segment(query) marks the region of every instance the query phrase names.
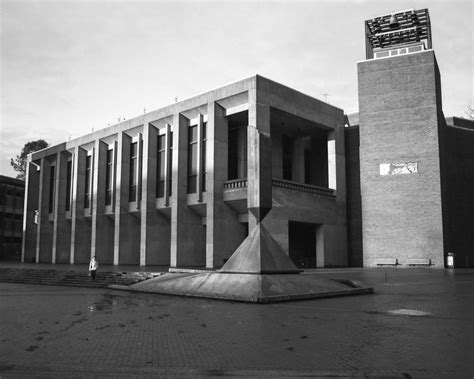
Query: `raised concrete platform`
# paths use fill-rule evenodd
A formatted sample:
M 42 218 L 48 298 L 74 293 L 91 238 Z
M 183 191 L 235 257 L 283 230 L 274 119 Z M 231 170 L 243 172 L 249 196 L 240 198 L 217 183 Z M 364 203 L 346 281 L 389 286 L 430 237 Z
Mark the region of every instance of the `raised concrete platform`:
M 266 303 L 357 294 L 373 292 L 373 288 L 354 281 L 329 279 L 318 275 L 303 275 L 261 223 L 258 223 L 222 268 L 218 271 L 205 272 L 197 269 L 173 269 L 167 274 L 132 285 L 126 288 L 130 290 L 172 295 L 208 298 L 258 303 Z
M 171 295 L 208 298 L 257 303 L 266 303 L 337 296 L 373 293 L 373 288 L 352 280 L 335 280 L 321 277 L 317 275 L 285 274 L 250 274 L 215 272 L 198 274 L 170 273 L 129 286 L 130 290 Z

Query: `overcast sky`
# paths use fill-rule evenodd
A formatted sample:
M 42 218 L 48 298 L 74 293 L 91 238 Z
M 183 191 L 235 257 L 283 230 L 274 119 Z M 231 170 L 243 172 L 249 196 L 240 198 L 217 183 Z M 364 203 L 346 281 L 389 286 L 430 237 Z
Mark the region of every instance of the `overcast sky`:
M 413 8 L 429 8 L 433 43 L 442 77 L 444 115 L 462 115 L 469 104 L 473 104 L 474 81 L 473 4 L 472 0 L 444 1 L 380 1 L 231 2 L 91 1 L 0 1 L 1 46 L 0 107 L 0 175 L 16 176 L 8 160 L 19 153 L 25 142 L 42 138 L 54 145 L 115 123 L 119 117 L 129 118 L 174 102 L 175 97 L 183 99 L 255 74 L 261 75 L 323 100 L 323 93 L 328 93 L 328 102 L 351 113 L 358 111 L 356 61 L 365 59 L 364 20 L 395 11 Z

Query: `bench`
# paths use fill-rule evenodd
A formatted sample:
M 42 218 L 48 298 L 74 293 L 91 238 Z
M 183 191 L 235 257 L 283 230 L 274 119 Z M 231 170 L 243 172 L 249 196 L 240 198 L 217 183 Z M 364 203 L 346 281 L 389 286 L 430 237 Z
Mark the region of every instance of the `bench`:
M 375 262 L 377 266 L 390 265 L 395 266 L 399 265 L 398 260 L 399 259 L 393 258 L 380 258 L 375 261 Z
M 407 265 L 412 266 L 429 266 L 433 263 L 431 263 L 431 259 L 425 258 L 419 258 L 415 259 L 408 259 L 407 261 Z

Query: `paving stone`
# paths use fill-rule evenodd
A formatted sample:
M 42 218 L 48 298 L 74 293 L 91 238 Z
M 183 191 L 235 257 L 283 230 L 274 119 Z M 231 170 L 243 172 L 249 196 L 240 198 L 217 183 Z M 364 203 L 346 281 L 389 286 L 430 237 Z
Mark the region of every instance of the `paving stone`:
M 340 276 L 374 284 L 375 294 L 263 305 L 185 298 L 91 288 L 41 286 L 25 284 L 0 283 L 0 377 L 198 377 L 219 376 L 242 377 L 436 377 L 472 377 L 474 370 L 474 270 L 390 269 L 359 269 L 355 270 L 314 270 L 303 275 Z M 430 313 L 417 316 L 387 313 L 401 309 Z

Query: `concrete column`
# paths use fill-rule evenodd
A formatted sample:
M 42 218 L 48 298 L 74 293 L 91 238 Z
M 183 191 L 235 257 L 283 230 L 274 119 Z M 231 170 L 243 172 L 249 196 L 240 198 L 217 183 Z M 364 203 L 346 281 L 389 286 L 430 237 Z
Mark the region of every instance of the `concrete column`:
M 92 219 L 91 223 L 92 227 L 91 236 L 91 256 L 95 256 L 100 264 L 113 264 L 114 222 L 105 213 L 106 178 L 107 170 L 107 157 L 108 145 L 100 140 L 96 140 L 94 149 L 95 153 L 93 167 L 93 179 L 92 202 L 91 206 L 92 212 Z
M 86 263 L 89 261 L 91 244 L 90 239 L 91 227 L 89 221 L 85 220 L 84 213 L 85 177 L 87 152 L 79 146 L 75 147 L 73 161 L 73 179 L 72 183 L 73 189 L 71 220 L 71 250 L 70 263 Z
M 341 124 L 337 126 L 334 133 L 335 135 L 335 157 L 336 175 L 337 201 L 341 203 L 346 203 L 346 182 L 345 159 L 345 136 L 343 123 L 341 121 Z
M 172 189 L 173 195 L 171 198 L 171 260 L 170 262 L 172 267 L 185 266 L 205 266 L 205 253 L 203 254 L 205 243 L 203 240 L 204 227 L 200 216 L 189 208 L 187 204 L 187 183 L 188 127 L 188 121 L 182 114 L 175 114 L 173 120 L 173 132 Z
M 307 145 L 307 137 L 299 137 L 294 140 L 294 145 L 293 168 L 293 181 L 301 183 L 304 183 L 305 179 L 305 149 Z
M 164 191 L 165 205 L 169 207 L 170 190 L 169 181 L 172 176 L 172 172 L 170 164 L 172 158 L 170 153 L 172 153 L 171 148 L 172 141 L 171 140 L 171 124 L 166 124 L 165 144 L 166 148 L 165 155 L 165 180 Z
M 46 169 L 45 166 L 45 159 L 41 158 L 39 165 L 40 165 L 39 181 L 38 192 L 38 205 L 36 221 L 37 220 L 36 244 L 35 262 L 39 264 L 40 248 L 41 241 L 42 223 L 43 216 L 44 198 L 43 200 L 44 194 L 44 177 Z
M 208 103 L 208 113 L 206 157 L 207 167 L 207 180 L 206 187 L 207 191 L 206 218 L 207 225 L 206 230 L 206 267 L 211 268 L 219 267 L 224 264 L 224 259 L 228 259 L 238 247 L 245 237 L 245 231 L 243 225 L 239 223 L 238 216 L 223 200 L 223 186 L 228 176 L 228 128 L 227 119 L 225 116 L 225 110 L 214 102 Z
M 142 188 L 140 239 L 140 265 L 169 265 L 170 261 L 170 222 L 156 210 L 156 201 L 157 141 L 158 131 L 152 124 L 144 125 L 143 142 Z M 167 174 L 165 171 L 165 196 L 169 196 L 167 185 Z M 170 126 L 166 126 L 168 138 Z
M 114 246 L 114 265 L 123 264 L 139 264 L 139 251 L 135 262 L 133 254 L 135 245 L 138 244 L 138 251 L 139 249 L 139 242 L 137 235 L 133 235 L 133 226 L 135 220 L 131 220 L 132 216 L 129 211 L 129 191 L 130 169 L 130 159 L 131 137 L 122 131 L 118 137 L 118 145 L 116 178 L 115 221 Z
M 41 161 L 40 184 L 38 229 L 37 236 L 37 245 L 36 262 L 52 263 L 53 222 L 52 221 L 53 213 L 49 214 L 50 186 L 51 166 L 53 165 L 49 158 L 42 158 Z
M 39 184 L 40 172 L 37 166 L 31 162 L 27 162 L 27 167 L 24 203 L 23 226 L 22 251 L 21 262 L 32 262 L 33 259 L 36 259 L 37 227 L 35 220 L 36 216 L 35 213 L 39 208 Z
M 202 202 L 202 182 L 204 169 L 202 166 L 203 142 L 202 144 L 203 130 L 203 118 L 202 114 L 198 114 L 197 137 L 197 178 L 196 183 L 197 189 L 197 196 L 198 202 Z
M 56 158 L 55 181 L 55 198 L 53 216 L 53 235 L 52 258 L 52 263 L 69 263 L 70 249 L 70 240 L 71 224 L 65 220 L 66 214 L 66 193 L 67 187 L 66 183 L 67 179 L 67 166 L 69 153 L 64 151 L 57 153 Z
M 137 148 L 137 159 L 136 182 L 137 184 L 136 189 L 137 193 L 136 194 L 136 209 L 139 210 L 141 202 L 142 178 L 143 153 L 143 135 L 142 133 L 138 133 Z
M 317 267 L 347 267 L 348 262 L 347 251 L 347 234 L 345 225 L 337 225 L 325 224 L 323 225 L 319 225 L 316 230 L 316 263 Z
M 332 189 L 337 189 L 337 177 L 336 154 L 336 134 L 334 131 L 329 133 L 328 138 L 327 144 L 328 156 L 328 187 Z
M 326 253 L 325 246 L 326 248 L 325 240 L 324 225 L 319 225 L 316 229 L 316 267 L 320 268 L 321 267 L 325 267 L 325 259 Z
M 256 93 L 249 93 L 249 115 L 248 138 L 248 196 L 247 201 L 249 212 L 249 232 L 251 232 L 250 226 L 254 224 L 251 218 L 256 218 L 256 223 L 260 222 L 267 213 L 271 210 L 272 204 L 272 156 L 270 134 L 270 107 L 264 104 L 258 103 L 256 99 Z

